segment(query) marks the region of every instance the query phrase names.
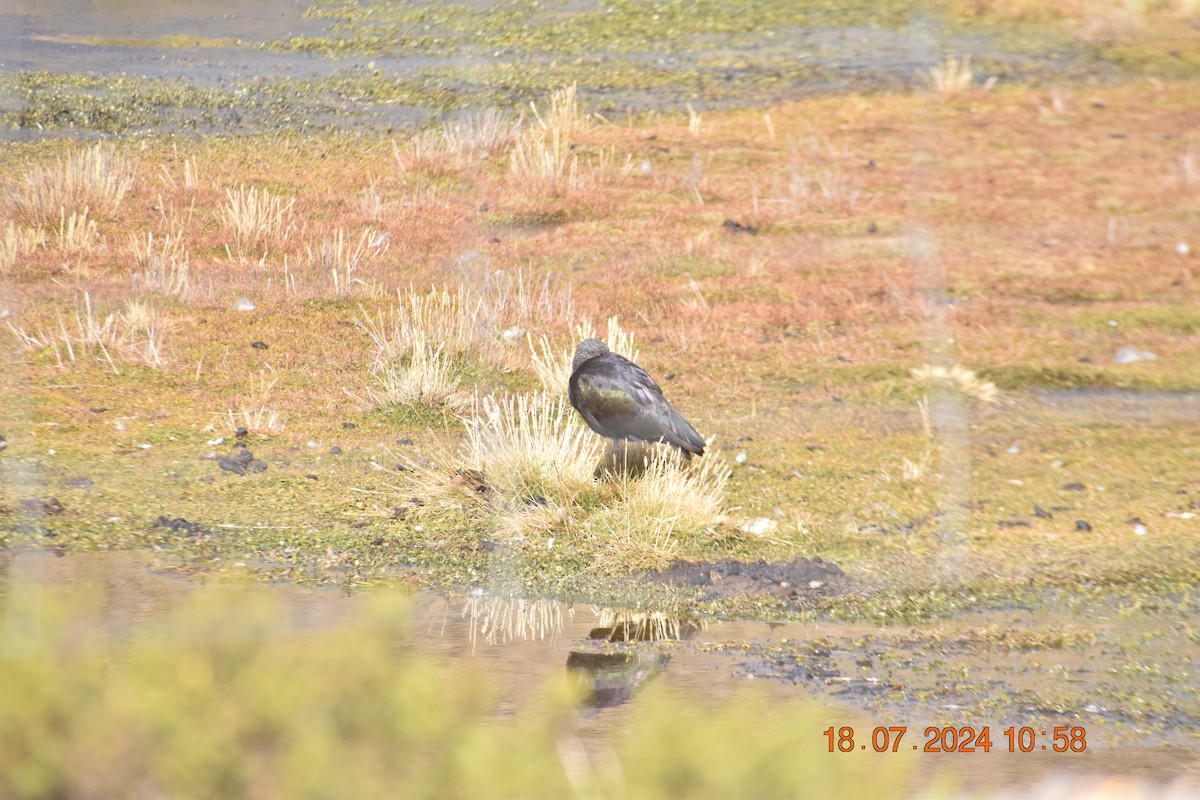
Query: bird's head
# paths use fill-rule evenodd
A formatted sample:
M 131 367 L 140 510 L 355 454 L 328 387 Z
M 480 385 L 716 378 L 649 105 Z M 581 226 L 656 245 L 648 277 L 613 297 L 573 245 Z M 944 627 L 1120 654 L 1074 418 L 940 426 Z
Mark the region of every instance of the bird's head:
M 579 343 L 572 362 L 572 373 L 578 370 L 581 365 L 587 361 L 597 356 L 609 353 L 610 351 L 606 344 L 602 341 L 594 338 L 586 338 Z

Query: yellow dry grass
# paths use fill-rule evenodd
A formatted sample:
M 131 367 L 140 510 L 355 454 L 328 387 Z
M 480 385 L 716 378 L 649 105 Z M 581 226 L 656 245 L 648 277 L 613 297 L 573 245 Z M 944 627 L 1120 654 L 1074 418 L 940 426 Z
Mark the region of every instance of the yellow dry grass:
M 37 225 L 49 225 L 70 214 L 87 209 L 106 218 L 115 214 L 134 183 L 135 164 L 116 154 L 111 146 L 100 143 L 60 158 L 47 166 L 32 168 L 19 178 L 10 189 L 10 202 L 17 216 Z

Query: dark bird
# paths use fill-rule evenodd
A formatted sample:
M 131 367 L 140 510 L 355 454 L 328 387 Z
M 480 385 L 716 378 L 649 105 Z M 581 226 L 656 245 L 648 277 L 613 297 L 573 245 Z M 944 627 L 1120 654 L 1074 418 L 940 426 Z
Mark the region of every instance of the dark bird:
M 594 432 L 611 439 L 666 443 L 680 450 L 685 458 L 704 454 L 705 440 L 665 398 L 658 384 L 638 365 L 618 354 L 611 352 L 605 343 L 592 337 L 580 342 L 573 359 L 569 387 L 569 400 Z

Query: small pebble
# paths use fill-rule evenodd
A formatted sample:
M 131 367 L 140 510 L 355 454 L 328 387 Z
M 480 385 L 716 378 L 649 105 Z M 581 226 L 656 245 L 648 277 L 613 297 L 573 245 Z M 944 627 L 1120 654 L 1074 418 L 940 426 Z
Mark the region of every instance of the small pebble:
M 1178 254 L 1186 256 L 1190 253 L 1190 245 L 1186 242 L 1179 242 L 1176 246 L 1176 251 Z
M 1077 531 L 1088 532 L 1092 530 L 1092 526 L 1088 522 L 1084 520 L 1076 520 L 1075 524 L 1075 528 Z
M 246 463 L 245 467 L 248 472 L 255 473 L 264 471 L 268 469 L 268 465 L 264 462 L 258 459 L 254 459 Z
M 207 444 L 211 446 L 219 446 L 225 442 L 225 437 L 219 437 L 207 441 Z
M 1078 492 L 1085 491 L 1086 488 L 1084 484 L 1077 482 L 1070 482 L 1062 485 L 1062 490 L 1067 491 L 1074 491 Z
M 1018 445 L 1014 443 L 1007 448 L 1006 452 L 1009 454 L 1015 455 L 1020 453 L 1020 449 Z
M 334 445 L 336 446 L 331 447 L 329 451 L 330 455 L 341 455 L 343 452 L 342 447 Z
M 1034 517 L 1047 519 L 1052 518 L 1052 514 L 1041 507 L 1035 504 L 1033 508 Z
M 265 350 L 269 349 L 269 345 L 264 342 L 260 341 L 252 342 L 251 347 L 258 350 Z
M 255 304 L 247 298 L 243 297 L 238 299 L 233 310 L 246 312 L 255 310 Z
M 739 464 L 744 464 L 748 461 L 747 451 L 739 451 L 735 457 L 735 462 Z
M 232 460 L 239 464 L 243 465 L 247 464 L 254 459 L 252 452 L 245 448 L 241 448 L 232 456 Z
M 347 421 L 340 424 L 343 429 L 354 429 L 357 427 L 356 423 Z
M 396 440 L 396 444 L 402 446 L 410 446 L 414 444 L 413 439 L 409 438 L 401 438 Z
M 68 479 L 63 482 L 65 487 L 76 488 L 88 489 L 94 487 L 94 481 L 88 477 L 83 476 Z
M 244 438 L 248 436 L 248 431 L 246 427 L 240 427 L 236 429 L 235 436 L 238 438 Z

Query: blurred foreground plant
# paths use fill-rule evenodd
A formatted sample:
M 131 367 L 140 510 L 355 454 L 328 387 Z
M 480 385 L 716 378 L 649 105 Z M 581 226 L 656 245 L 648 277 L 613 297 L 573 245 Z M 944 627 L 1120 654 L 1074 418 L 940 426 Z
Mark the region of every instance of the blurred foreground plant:
M 81 624 L 72 608 L 105 609 L 110 589 L 72 587 L 70 592 L 13 583 L 0 598 L 0 796 L 12 798 L 150 796 L 280 797 L 743 796 L 880 796 L 903 788 L 904 756 L 874 757 L 869 767 L 858 754 L 827 754 L 819 731 L 831 723 L 800 703 L 768 705 L 762 696 L 746 694 L 713 706 L 657 690 L 637 699 L 606 746 L 580 733 L 589 723 L 577 713 L 565 671 L 513 715 L 499 713 L 499 699 L 470 662 L 444 663 L 414 649 L 407 621 L 410 604 L 401 596 L 381 593 L 364 597 L 347 620 L 335 627 L 295 631 L 292 612 L 267 590 L 207 586 L 129 636 L 114 635 L 111 625 Z M 79 592 L 90 591 L 86 606 L 80 606 Z

